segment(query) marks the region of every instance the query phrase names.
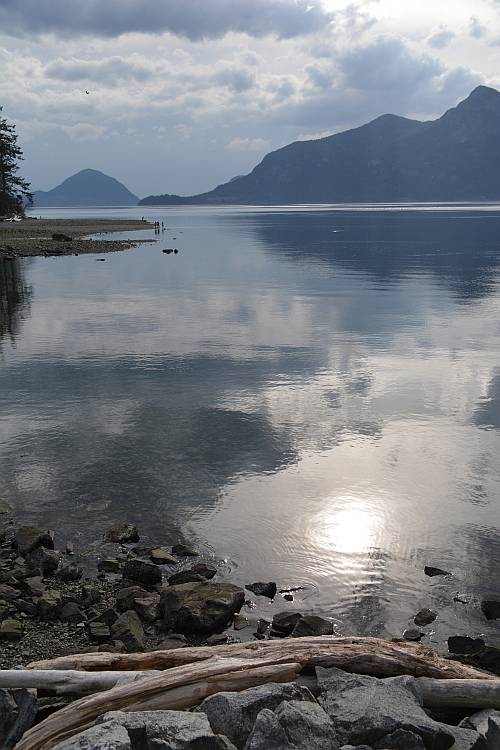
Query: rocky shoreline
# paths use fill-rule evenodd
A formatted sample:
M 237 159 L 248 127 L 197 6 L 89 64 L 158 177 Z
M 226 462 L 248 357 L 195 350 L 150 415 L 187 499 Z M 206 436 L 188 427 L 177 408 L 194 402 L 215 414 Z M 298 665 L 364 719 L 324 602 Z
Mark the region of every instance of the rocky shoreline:
M 18 222 L 0 222 L 0 259 L 9 259 L 41 256 L 46 257 L 115 252 L 135 247 L 140 241 L 132 237 L 122 240 L 113 240 L 105 239 L 105 235 L 114 232 L 134 232 L 154 227 L 148 221 L 136 220 L 72 219 L 68 220 L 52 219 L 37 219 L 29 217 Z M 88 236 L 102 234 L 103 239 Z

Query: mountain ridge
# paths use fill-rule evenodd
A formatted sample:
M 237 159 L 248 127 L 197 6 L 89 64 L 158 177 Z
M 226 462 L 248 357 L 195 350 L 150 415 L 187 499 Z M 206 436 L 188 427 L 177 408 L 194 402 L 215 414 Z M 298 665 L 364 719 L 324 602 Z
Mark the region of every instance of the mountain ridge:
M 210 191 L 192 196 L 182 196 L 166 194 L 144 198 L 138 205 L 230 204 L 277 204 L 355 202 L 500 200 L 500 93 L 491 87 L 478 86 L 467 97 L 435 120 L 419 121 L 391 114 L 384 114 L 358 127 L 315 140 L 293 142 L 266 155 L 249 174 L 222 184 Z
M 37 207 L 94 206 L 123 206 L 138 205 L 139 198 L 129 191 L 122 183 L 98 170 L 90 169 L 83 169 L 67 178 L 56 187 L 48 191 L 37 190 L 33 194 L 33 205 Z

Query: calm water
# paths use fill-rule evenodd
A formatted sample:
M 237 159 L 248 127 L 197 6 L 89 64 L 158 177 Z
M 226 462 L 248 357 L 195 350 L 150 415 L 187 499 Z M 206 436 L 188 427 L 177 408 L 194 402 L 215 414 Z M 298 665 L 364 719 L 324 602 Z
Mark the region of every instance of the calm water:
M 44 211 L 45 216 L 146 216 L 165 221 L 169 228 L 159 244 L 107 256 L 104 264 L 90 256 L 5 262 L 0 268 L 0 495 L 15 504 L 16 517 L 55 527 L 60 543 L 69 537 L 85 547 L 99 537 L 108 522 L 122 516 L 138 524 L 145 538 L 169 543 L 185 537 L 222 560 L 221 571 L 235 581 L 276 580 L 280 586 L 305 586 L 291 605 L 280 599 L 266 609 L 300 608 L 335 616 L 340 633 L 399 635 L 419 608 L 428 605 L 440 612 L 429 638 L 437 644 L 453 633 L 487 634 L 490 642 L 500 642 L 500 626 L 486 623 L 478 611 L 477 598 L 500 595 L 500 207 L 428 208 L 415 210 L 179 209 L 72 211 Z M 423 573 L 425 563 L 454 571 L 452 579 L 426 578 Z M 164 246 L 178 246 L 179 256 L 161 254 Z M 456 592 L 470 600 L 470 604 L 453 603 Z

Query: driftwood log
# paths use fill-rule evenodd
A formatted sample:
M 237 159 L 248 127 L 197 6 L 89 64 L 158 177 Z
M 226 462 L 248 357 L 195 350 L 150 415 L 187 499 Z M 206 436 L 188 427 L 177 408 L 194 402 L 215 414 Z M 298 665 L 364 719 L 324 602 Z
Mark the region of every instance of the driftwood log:
M 474 707 L 494 707 L 500 704 L 500 680 L 473 668 L 441 657 L 428 648 L 418 644 L 365 638 L 325 637 L 289 639 L 214 647 L 188 648 L 139 654 L 117 654 L 97 653 L 72 656 L 32 664 L 23 674 L 36 676 L 39 667 L 48 670 L 71 669 L 84 670 L 82 677 L 96 679 L 96 685 L 104 684 L 106 673 L 115 681 L 117 671 L 127 675 L 127 682 L 79 699 L 58 711 L 27 732 L 17 746 L 15 750 L 47 750 L 65 738 L 74 735 L 91 725 L 97 717 L 108 711 L 160 710 L 186 708 L 197 704 L 207 696 L 223 690 L 240 690 L 268 682 L 285 682 L 295 680 L 304 667 L 335 666 L 349 671 L 383 677 L 406 674 L 421 678 L 426 705 L 447 706 L 462 705 L 469 684 Z M 129 674 L 139 670 L 158 669 L 163 670 L 134 680 Z

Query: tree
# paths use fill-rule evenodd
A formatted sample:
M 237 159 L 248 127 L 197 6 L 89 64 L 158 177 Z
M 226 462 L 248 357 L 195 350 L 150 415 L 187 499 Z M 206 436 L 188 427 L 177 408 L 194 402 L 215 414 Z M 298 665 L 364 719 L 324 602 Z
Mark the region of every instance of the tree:
M 22 152 L 17 143 L 17 136 L 14 125 L 1 116 L 2 108 L 0 106 L 0 213 L 16 211 L 22 212 L 25 204 L 32 204 L 32 195 L 30 191 L 30 184 L 18 174 L 19 170 L 19 163 L 23 158 Z

